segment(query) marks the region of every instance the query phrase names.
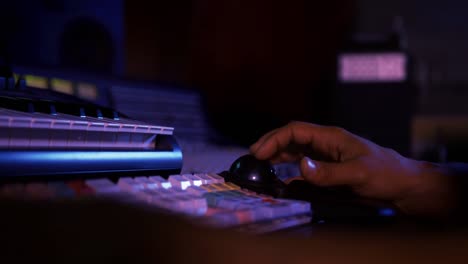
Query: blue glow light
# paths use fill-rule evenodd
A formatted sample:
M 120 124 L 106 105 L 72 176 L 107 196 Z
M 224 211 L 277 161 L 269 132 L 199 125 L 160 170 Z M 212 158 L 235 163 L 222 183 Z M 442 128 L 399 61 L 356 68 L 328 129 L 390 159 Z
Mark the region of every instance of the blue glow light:
M 62 174 L 82 172 L 113 172 L 120 171 L 178 169 L 182 167 L 182 153 L 179 151 L 95 151 L 39 150 L 0 150 L 0 166 L 3 175 L 13 176 L 20 175 L 33 175 L 38 174 L 38 172 L 50 174 Z
M 379 215 L 381 216 L 390 217 L 395 215 L 395 211 L 393 209 L 389 208 L 383 208 L 379 210 Z

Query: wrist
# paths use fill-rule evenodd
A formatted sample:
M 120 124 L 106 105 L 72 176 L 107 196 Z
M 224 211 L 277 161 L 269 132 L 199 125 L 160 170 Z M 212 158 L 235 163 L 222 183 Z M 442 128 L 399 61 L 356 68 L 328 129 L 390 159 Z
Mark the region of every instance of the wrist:
M 404 212 L 411 215 L 420 216 L 425 216 L 437 218 L 445 218 L 449 217 L 455 212 L 458 205 L 458 193 L 456 189 L 456 185 L 450 169 L 443 164 L 434 163 L 409 159 L 408 160 L 410 170 L 409 177 L 410 177 L 408 190 L 400 201 L 397 201 L 397 206 Z

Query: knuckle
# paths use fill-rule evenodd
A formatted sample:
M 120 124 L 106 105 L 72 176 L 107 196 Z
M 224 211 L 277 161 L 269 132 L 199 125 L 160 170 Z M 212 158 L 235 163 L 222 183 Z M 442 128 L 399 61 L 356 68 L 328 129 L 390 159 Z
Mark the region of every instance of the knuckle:
M 333 126 L 329 128 L 330 132 L 334 134 L 335 135 L 340 136 L 345 135 L 349 132 L 348 131 L 341 127 L 339 127 Z
M 292 120 L 294 121 L 290 121 L 287 125 L 287 126 L 292 128 L 296 128 L 303 125 L 303 122 Z

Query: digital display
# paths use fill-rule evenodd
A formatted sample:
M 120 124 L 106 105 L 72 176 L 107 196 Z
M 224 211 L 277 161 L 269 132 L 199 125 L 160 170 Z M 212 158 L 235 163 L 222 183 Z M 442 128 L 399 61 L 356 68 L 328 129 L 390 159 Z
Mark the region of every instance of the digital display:
M 98 92 L 96 86 L 92 84 L 88 83 L 78 83 L 77 88 L 79 97 L 82 98 L 90 100 L 96 100 L 98 96 Z
M 406 80 L 407 76 L 407 56 L 402 53 L 394 52 L 396 53 L 350 53 L 341 55 L 338 60 L 338 74 L 340 82 L 345 83 L 385 82 L 402 82 Z
M 43 77 L 32 75 L 25 75 L 24 78 L 26 82 L 26 85 L 30 87 L 42 89 L 48 89 L 48 79 Z
M 54 78 L 51 81 L 51 85 L 52 89 L 58 92 L 59 92 L 72 95 L 73 93 L 73 86 L 72 82 L 66 80 Z

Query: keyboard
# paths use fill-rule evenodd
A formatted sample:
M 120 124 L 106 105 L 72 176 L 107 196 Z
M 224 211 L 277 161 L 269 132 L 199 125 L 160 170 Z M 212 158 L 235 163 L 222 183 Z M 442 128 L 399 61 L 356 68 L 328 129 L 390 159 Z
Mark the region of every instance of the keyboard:
M 155 211 L 173 214 L 190 219 L 195 223 L 215 228 L 229 228 L 251 233 L 267 233 L 309 223 L 312 216 L 309 202 L 275 198 L 239 187 L 214 172 L 220 168 L 227 169 L 230 156 L 242 150 L 236 148 L 228 155 L 218 155 L 218 160 L 211 159 L 213 152 L 197 148 L 198 155 L 188 148 L 185 152 L 194 154 L 185 156 L 186 171 L 182 169 L 183 153 L 174 135 L 175 128 L 151 124 L 130 118 L 119 112 L 65 95 L 25 87 L 20 81 L 17 86 L 10 85 L 8 89 L 0 90 L 0 186 L 0 198 L 44 200 L 95 198 L 111 199 L 115 202 L 145 207 Z M 211 167 L 198 167 L 205 157 L 218 165 Z
M 13 183 L 0 186 L 0 197 L 14 199 L 37 199 L 42 200 L 65 199 L 79 199 L 93 197 L 107 199 L 134 206 L 141 206 L 158 211 L 178 215 L 191 220 L 195 223 L 214 228 L 228 228 L 243 232 L 258 234 L 268 233 L 310 223 L 312 216 L 310 203 L 302 201 L 285 199 L 277 199 L 242 188 L 230 182 L 226 182 L 224 178 L 214 173 L 202 173 L 196 174 L 170 175 L 168 179 L 158 176 L 120 177 L 116 183 L 107 178 L 53 182 L 43 182 Z

